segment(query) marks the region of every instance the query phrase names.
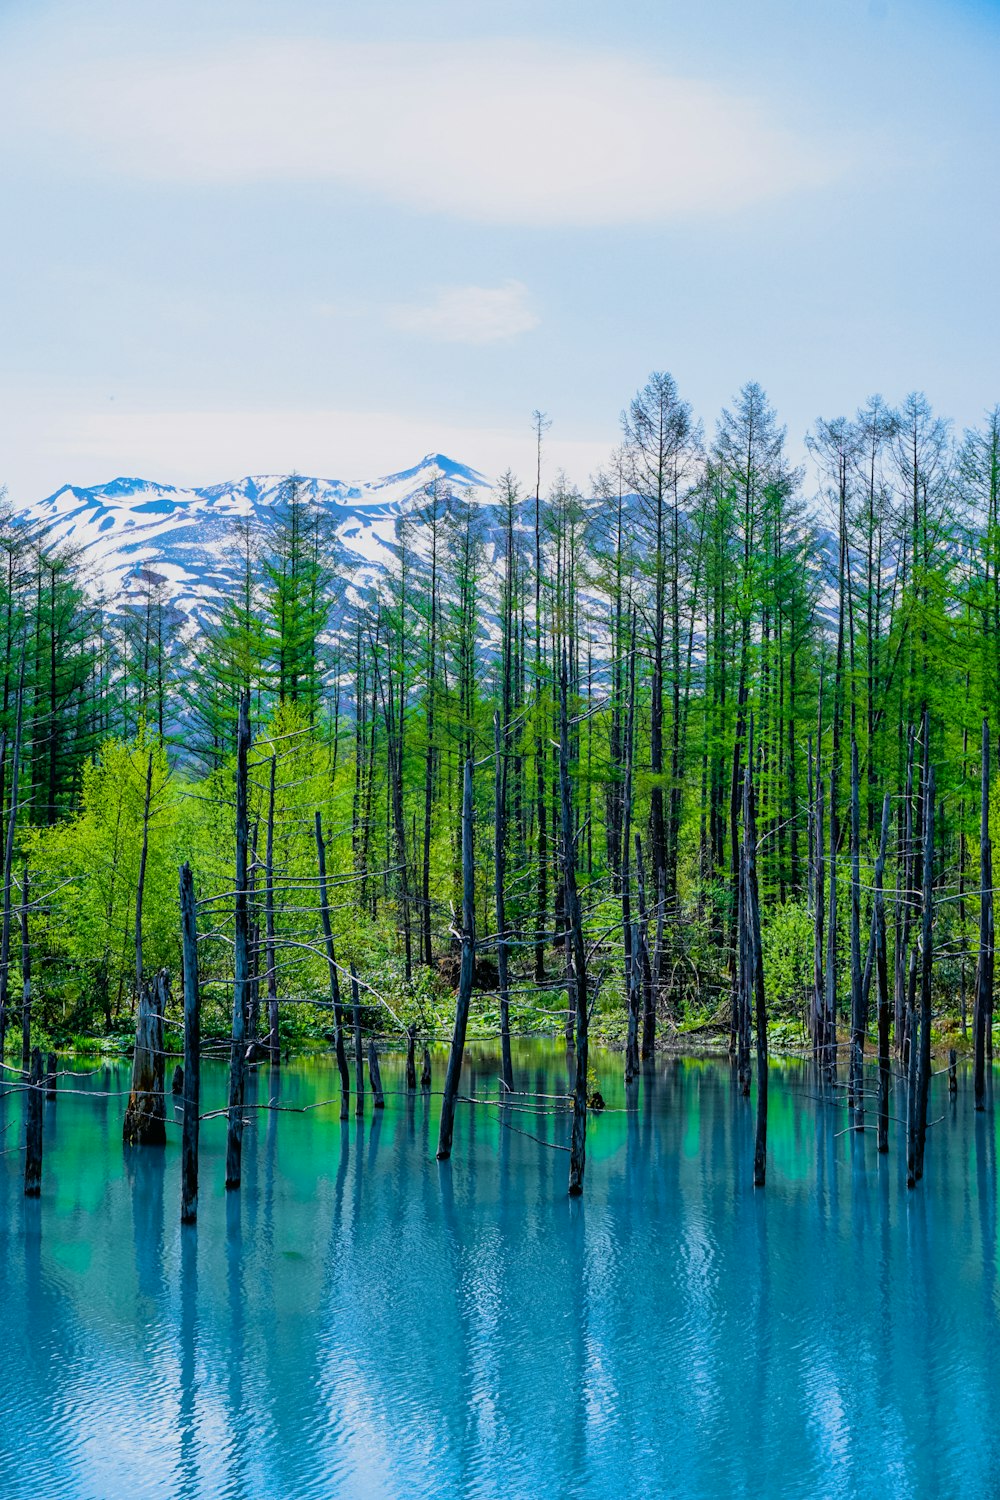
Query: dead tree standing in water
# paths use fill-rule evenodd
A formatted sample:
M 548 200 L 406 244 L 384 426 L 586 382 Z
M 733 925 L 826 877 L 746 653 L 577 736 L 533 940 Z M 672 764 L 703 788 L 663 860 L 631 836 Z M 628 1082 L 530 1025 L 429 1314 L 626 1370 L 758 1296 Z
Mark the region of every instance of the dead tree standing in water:
M 889 1098 L 891 1081 L 890 1058 L 890 1032 L 892 1008 L 888 982 L 887 957 L 887 938 L 884 896 L 884 871 L 890 824 L 890 797 L 887 792 L 884 799 L 879 849 L 874 870 L 874 901 L 873 910 L 874 960 L 878 997 L 878 1066 L 879 1072 L 877 1145 L 878 1153 L 888 1152 Z
M 330 918 L 325 852 L 320 811 L 315 812 L 315 831 L 319 876 L 321 915 L 328 969 L 334 1024 L 335 1051 L 341 1086 L 341 1121 L 349 1117 L 350 1079 L 344 1036 L 344 1017 L 340 999 L 339 978 Z
M 992 999 L 994 976 L 994 921 L 992 851 L 989 822 L 990 742 L 988 721 L 984 719 L 982 729 L 981 800 L 981 862 L 979 952 L 977 970 L 974 1021 L 974 1094 L 976 1111 L 985 1109 L 986 1087 L 986 1037 L 992 1026 Z
M 361 1120 L 364 1116 L 364 1099 L 365 1095 L 364 1078 L 364 1059 L 361 1022 L 360 991 L 352 968 L 352 1013 L 355 1071 L 356 1107 L 355 1114 Z
M 907 1187 L 913 1188 L 922 1175 L 923 1153 L 927 1122 L 927 1108 L 930 1074 L 930 1053 L 934 811 L 934 776 L 929 764 L 928 725 L 925 712 L 922 728 L 924 756 L 921 799 L 920 845 L 911 862 L 915 871 L 919 866 L 922 876 L 922 897 L 920 955 L 920 1007 L 919 1026 L 916 1011 L 917 967 L 917 950 L 911 950 L 907 1003 L 908 1020 Z
M 748 970 L 743 987 L 745 1007 L 748 1015 L 752 998 L 754 1009 L 754 1026 L 756 1035 L 757 1097 L 754 1162 L 754 1186 L 765 1186 L 768 1100 L 768 1052 L 766 1008 L 756 858 L 757 839 L 755 801 L 749 757 L 744 779 L 743 820 L 744 837 L 743 852 L 743 893 L 742 906 L 744 929 L 741 953 Z
M 380 1071 L 377 1048 L 374 1038 L 369 1038 L 368 1055 L 369 1080 L 371 1085 L 373 1097 L 373 1109 L 384 1109 L 384 1096 L 381 1083 Z
M 932 977 L 933 949 L 933 873 L 935 822 L 935 780 L 933 768 L 928 766 L 924 780 L 923 855 L 923 892 L 920 993 L 921 997 L 920 1036 L 915 1167 L 915 1180 L 922 1178 L 925 1152 L 931 1065 Z M 924 717 L 925 759 L 929 760 L 926 749 L 929 730 L 926 712 Z
M 235 913 L 234 918 L 234 990 L 229 1089 L 225 1188 L 238 1189 L 241 1179 L 241 1169 L 245 1080 L 246 1024 L 250 982 L 248 901 L 247 876 L 249 832 L 248 821 L 248 759 L 250 743 L 250 694 L 246 691 L 240 701 L 237 736 Z
M 635 696 L 634 621 L 630 635 L 628 704 L 625 726 L 625 769 L 621 811 L 622 823 L 621 846 L 621 890 L 625 980 L 628 1009 L 628 1025 L 625 1064 L 625 1083 L 632 1083 L 640 1071 L 639 1020 L 641 1001 L 641 968 L 638 926 L 632 919 L 631 891 L 632 794 Z
M 852 736 L 851 747 L 850 824 L 851 880 L 850 953 L 851 993 L 851 1031 L 849 1073 L 849 1108 L 853 1107 L 853 1126 L 856 1131 L 864 1131 L 863 1078 L 865 1027 L 861 957 L 860 844 L 859 769 L 857 740 Z
M 31 1005 L 31 959 L 28 916 L 30 893 L 29 867 L 25 862 L 22 883 L 20 921 L 22 986 L 22 1051 L 21 1064 L 22 1072 L 28 1073 L 30 1061 Z
M 501 1060 L 503 1089 L 507 1095 L 513 1091 L 513 1074 L 511 1053 L 507 926 L 505 892 L 505 846 L 506 842 L 507 774 L 506 733 L 502 734 L 499 713 L 494 713 L 495 792 L 494 825 L 494 851 L 495 902 L 497 929 L 497 957 L 501 1042 Z
M 6 835 L 3 877 L 3 914 L 0 932 L 0 1063 L 4 1057 L 8 1019 L 8 997 L 10 954 L 11 894 L 14 847 L 19 794 L 24 688 L 24 658 L 22 654 L 17 700 L 15 738 L 11 777 L 11 788 Z
M 43 1148 L 43 1066 L 41 1050 L 36 1047 L 31 1058 L 30 1080 L 26 1100 L 26 1142 L 24 1184 L 24 1196 L 31 1197 L 40 1197 Z
M 271 1067 L 277 1067 L 280 1061 L 279 1019 L 275 954 L 274 865 L 274 830 L 276 757 L 272 754 L 270 762 L 268 808 L 266 836 L 265 871 L 265 941 L 266 985 L 268 1013 L 268 1048 Z
M 823 786 L 821 772 L 821 761 L 817 748 L 815 785 L 813 900 L 814 904 L 813 1023 L 812 1033 L 814 1062 L 820 1067 L 825 1059 L 825 992 L 824 969 L 825 875 Z
M 123 1142 L 129 1145 L 166 1145 L 164 1076 L 165 1068 L 164 1039 L 164 1018 L 169 999 L 169 976 L 165 970 L 157 974 L 152 985 L 143 982 L 138 998 L 135 1043 L 131 1089 L 123 1125 Z
M 566 664 L 564 659 L 561 675 L 561 725 L 559 758 L 563 873 L 569 941 L 572 992 L 575 1002 L 576 1032 L 576 1057 L 569 1181 L 569 1194 L 574 1197 L 582 1193 L 586 1159 L 588 1043 L 588 1003 L 587 969 L 582 914 L 576 879 L 576 855 L 572 800 L 569 772 L 569 736 L 567 698 Z
M 181 866 L 179 879 L 182 934 L 184 1000 L 184 1037 L 181 1223 L 195 1223 L 197 1215 L 200 1088 L 200 1000 L 197 943 L 196 907 L 191 867 L 186 863 Z
M 453 1135 L 455 1107 L 460 1079 L 474 978 L 475 958 L 475 907 L 473 817 L 473 764 L 470 756 L 465 762 L 462 816 L 462 863 L 463 885 L 461 959 L 454 1028 L 443 1094 L 437 1154 L 438 1160 L 447 1160 L 451 1154 Z

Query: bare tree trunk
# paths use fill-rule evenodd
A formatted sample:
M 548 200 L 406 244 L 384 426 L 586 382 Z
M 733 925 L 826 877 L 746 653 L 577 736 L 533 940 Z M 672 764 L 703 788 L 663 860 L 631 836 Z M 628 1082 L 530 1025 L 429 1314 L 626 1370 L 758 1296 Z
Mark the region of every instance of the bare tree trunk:
M 280 1062 L 279 1018 L 275 953 L 274 864 L 274 831 L 276 758 L 273 754 L 270 760 L 268 809 L 266 835 L 265 874 L 265 936 L 266 980 L 268 1015 L 268 1048 L 271 1066 L 276 1067 Z
M 344 1017 L 340 999 L 339 978 L 330 919 L 325 854 L 320 811 L 315 812 L 315 834 L 319 874 L 321 912 L 334 1022 L 335 1051 L 341 1084 L 341 1120 L 349 1118 L 350 1078 L 344 1036 Z
M 22 1048 L 21 1065 L 22 1071 L 27 1075 L 30 1060 L 31 1008 L 31 954 L 29 936 L 29 919 L 30 881 L 28 864 L 24 864 L 21 898 L 20 921 L 22 987 Z
M 200 997 L 197 946 L 197 927 L 195 893 L 190 866 L 186 862 L 181 866 L 179 881 L 182 933 L 184 1001 L 184 1043 L 181 1223 L 195 1223 L 197 1216 L 200 1090 Z
M 865 1032 L 860 937 L 861 917 L 860 900 L 860 820 L 858 748 L 856 739 L 852 735 L 851 748 L 851 915 L 850 938 L 851 988 L 851 1030 L 849 1108 L 853 1104 L 853 1126 L 856 1131 L 864 1131 L 863 1069 Z
M 586 1160 L 586 1152 L 589 997 L 588 993 L 586 955 L 581 907 L 577 888 L 575 838 L 569 772 L 569 740 L 566 669 L 564 660 L 561 677 L 560 786 L 563 870 L 576 1020 L 576 1061 L 570 1155 L 569 1192 L 572 1197 L 582 1194 Z
M 923 836 L 924 843 L 922 932 L 921 939 L 921 983 L 920 1050 L 918 1084 L 916 1155 L 916 1181 L 923 1176 L 931 1069 L 932 980 L 933 946 L 933 870 L 935 827 L 935 779 L 933 767 L 929 765 L 928 726 L 926 710 L 924 716 L 925 758 L 928 765 L 924 781 L 924 803 Z
M 364 1060 L 361 1023 L 360 991 L 352 965 L 351 976 L 353 1035 L 354 1045 L 356 1105 L 356 1116 L 360 1119 L 364 1117 Z
M 624 732 L 624 784 L 620 807 L 620 825 L 616 831 L 616 843 L 620 853 L 622 920 L 624 956 L 624 972 L 628 1010 L 628 1028 L 625 1059 L 625 1083 L 630 1083 L 637 1077 L 640 1069 L 639 1020 L 641 1004 L 640 964 L 638 926 L 633 922 L 631 906 L 631 863 L 635 688 L 634 623 L 630 635 L 628 700 Z
M 888 1150 L 890 1071 L 890 1029 L 892 1014 L 887 965 L 887 939 L 884 897 L 884 869 L 889 833 L 891 806 L 890 795 L 886 793 L 884 799 L 879 849 L 874 872 L 874 905 L 873 909 L 874 959 L 878 990 L 878 1036 L 879 1108 L 877 1138 L 877 1150 L 884 1155 Z
M 825 894 L 824 805 L 819 760 L 817 755 L 816 782 L 814 893 L 814 970 L 813 993 L 813 1058 L 819 1066 L 824 1064 L 826 1055 L 824 951 Z
M 494 873 L 497 932 L 497 953 L 503 1088 L 507 1094 L 513 1091 L 513 1075 L 511 1051 L 507 929 L 505 887 L 506 803 L 506 732 L 502 733 L 499 714 L 494 713 L 495 792 L 494 823 Z
M 123 1125 L 123 1142 L 130 1145 L 165 1145 L 164 1034 L 164 1019 L 169 997 L 169 977 L 165 970 L 157 974 L 152 984 L 144 982 L 138 999 L 135 1043 L 131 1089 Z
M 416 1040 L 417 1030 L 416 1025 L 411 1023 L 407 1028 L 407 1043 L 405 1077 L 406 1088 L 407 1092 L 415 1092 L 417 1087 L 416 1058 Z
M 830 819 L 828 885 L 827 941 L 824 1010 L 824 1067 L 828 1081 L 836 1079 L 837 1063 L 836 1006 L 837 974 L 837 938 L 838 932 L 837 909 L 837 821 L 836 816 L 837 766 L 831 763 L 830 776 Z
M 4 1058 L 8 1015 L 12 869 L 19 795 L 24 689 L 24 656 L 22 655 L 17 701 L 15 739 L 12 764 L 10 801 L 5 844 L 2 927 L 0 931 L 0 1064 Z
M 984 719 L 982 729 L 981 800 L 980 852 L 981 856 L 979 952 L 976 980 L 976 992 L 974 1016 L 974 1097 L 976 1111 L 985 1110 L 986 1088 L 986 1034 L 992 1022 L 992 999 L 994 976 L 994 909 L 991 837 L 989 827 L 990 757 L 990 736 L 988 720 Z
M 753 998 L 756 1041 L 757 1083 L 754 1165 L 754 1186 L 763 1187 L 766 1180 L 766 1151 L 768 1104 L 768 1048 L 766 1007 L 756 861 L 757 838 L 755 804 L 750 757 L 745 771 L 743 816 L 744 832 L 743 866 L 744 870 L 744 899 L 745 953 L 749 968 L 744 989 L 747 1012 Z
M 896 863 L 896 920 L 894 966 L 895 1046 L 905 1066 L 908 1056 L 908 1032 L 910 1018 L 907 1001 L 907 971 L 911 917 L 911 896 L 909 875 L 913 832 L 912 812 L 914 740 L 911 727 L 908 735 L 906 780 L 901 821 L 900 851 Z
M 36 1047 L 31 1058 L 30 1080 L 27 1096 L 26 1146 L 24 1180 L 24 1196 L 29 1197 L 40 1197 L 43 1150 L 43 1067 L 41 1050 Z
M 143 980 L 142 916 L 145 876 L 148 851 L 148 840 L 153 764 L 153 752 L 151 748 L 148 757 L 143 819 L 143 833 L 136 892 L 135 932 L 136 989 L 137 997 L 141 991 Z
M 237 732 L 235 908 L 234 917 L 234 988 L 227 1133 L 226 1172 L 226 1189 L 239 1188 L 241 1178 L 243 1114 L 246 1068 L 245 1053 L 247 1008 L 249 997 L 249 930 L 247 889 L 248 835 L 248 759 L 250 743 L 250 694 L 246 691 L 241 697 Z
M 373 1106 L 376 1110 L 384 1108 L 384 1097 L 381 1082 L 378 1054 L 375 1041 L 373 1037 L 369 1039 L 368 1058 L 369 1077 L 373 1095 Z
M 453 1137 L 455 1106 L 459 1086 L 474 976 L 475 958 L 475 905 L 473 819 L 473 764 L 470 756 L 465 762 L 462 816 L 462 862 L 463 884 L 462 939 L 460 978 L 456 1000 L 455 1022 L 442 1102 L 437 1158 L 444 1161 L 450 1157 Z
M 645 877 L 641 837 L 636 830 L 635 844 L 640 936 L 640 957 L 642 969 L 643 1002 L 641 1056 L 644 1061 L 653 1057 L 655 1046 L 655 1017 L 652 972 L 648 954 L 648 916 L 645 891 Z

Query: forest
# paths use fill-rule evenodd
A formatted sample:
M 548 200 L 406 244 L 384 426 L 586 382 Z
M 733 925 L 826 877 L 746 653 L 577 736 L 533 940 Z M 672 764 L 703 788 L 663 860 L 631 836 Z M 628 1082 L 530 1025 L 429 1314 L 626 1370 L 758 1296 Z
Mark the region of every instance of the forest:
M 142 605 L 103 603 L 86 579 L 86 558 L 58 552 L 8 511 L 3 520 L 0 816 L 4 846 L 0 1037 L 12 1063 L 32 1036 L 59 1047 L 133 1035 L 136 999 L 146 977 L 167 969 L 181 989 L 178 865 L 189 861 L 197 894 L 205 1027 L 228 1035 L 240 897 L 249 915 L 247 1031 L 274 1055 L 332 1034 L 330 972 L 357 975 L 366 1032 L 429 1039 L 449 1034 L 464 952 L 472 1034 L 509 1037 L 571 1029 L 577 996 L 598 1036 L 623 1045 L 634 1067 L 660 1043 L 719 1036 L 748 1058 L 752 1029 L 790 1047 L 864 1050 L 877 1018 L 868 998 L 882 968 L 883 1020 L 901 1046 L 926 957 L 926 1037 L 961 1043 L 981 1015 L 981 1047 L 992 1038 L 992 832 L 1000 814 L 989 758 L 1000 737 L 1000 406 L 962 436 L 917 393 L 895 407 L 874 396 L 851 419 L 819 420 L 807 437 L 808 464 L 794 464 L 779 419 L 759 385 L 746 384 L 708 433 L 667 373 L 654 373 L 623 410 L 620 445 L 583 493 L 546 472 L 547 417 L 534 413 L 537 470 L 525 478 L 506 472 L 488 495 L 455 495 L 436 482 L 398 525 L 393 566 L 374 587 L 357 587 L 328 518 L 289 476 L 283 505 L 266 533 L 234 525 L 243 586 L 195 630 L 180 619 L 154 569 L 146 570 Z M 240 703 L 249 711 L 246 874 L 234 887 Z M 741 977 L 753 906 L 760 952 L 747 987 Z

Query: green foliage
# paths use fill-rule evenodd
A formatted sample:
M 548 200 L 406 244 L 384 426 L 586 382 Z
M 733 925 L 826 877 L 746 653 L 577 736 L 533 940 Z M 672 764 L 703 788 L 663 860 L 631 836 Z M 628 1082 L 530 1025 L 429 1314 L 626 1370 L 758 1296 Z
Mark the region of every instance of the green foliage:
M 790 901 L 770 907 L 761 935 L 767 1003 L 776 1010 L 801 1010 L 803 996 L 813 985 L 813 919 L 804 901 Z
M 74 817 L 50 827 L 33 830 L 26 839 L 25 856 L 31 868 L 34 891 L 44 895 L 44 915 L 34 922 L 34 937 L 44 945 L 48 965 L 61 964 L 70 978 L 69 1004 L 74 1014 L 91 1020 L 96 1012 L 108 1030 L 132 997 L 135 973 L 135 915 L 149 756 L 153 762 L 143 919 L 144 968 L 148 973 L 164 965 L 177 972 L 179 950 L 177 867 L 192 821 L 182 812 L 182 789 L 171 776 L 164 746 L 141 727 L 134 741 L 108 740 L 83 770 L 80 810 Z

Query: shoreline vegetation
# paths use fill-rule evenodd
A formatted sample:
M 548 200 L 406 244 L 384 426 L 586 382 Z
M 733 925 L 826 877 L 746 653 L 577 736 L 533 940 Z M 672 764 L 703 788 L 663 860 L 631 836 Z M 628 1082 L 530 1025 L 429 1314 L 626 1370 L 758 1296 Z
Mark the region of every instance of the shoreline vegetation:
M 0 708 L 0 811 L 4 848 L 0 967 L 0 1058 L 13 1087 L 34 1087 L 42 1052 L 90 1034 L 135 1036 L 135 1128 L 155 1113 L 165 1036 L 223 1037 L 231 1058 L 229 1167 L 237 1185 L 245 1067 L 319 1038 L 334 1045 L 346 1111 L 355 1079 L 360 1111 L 366 1046 L 376 1094 L 378 1039 L 395 1036 L 415 1080 L 421 1047 L 451 1039 L 438 1156 L 448 1157 L 463 1050 L 488 1006 L 500 1040 L 502 1086 L 511 1089 L 511 1039 L 560 1030 L 576 1058 L 569 1191 L 583 1188 L 590 1036 L 621 1044 L 626 1084 L 658 1050 L 720 1026 L 742 1094 L 757 1093 L 754 1182 L 765 1182 L 768 1056 L 797 1036 L 823 1078 L 844 1091 L 858 1131 L 877 1115 L 884 1150 L 890 1088 L 906 1087 L 908 1180 L 921 1177 L 932 1059 L 942 1047 L 973 1051 L 976 1107 L 984 1107 L 993 1052 L 994 906 L 992 847 L 1000 814 L 994 736 L 1000 734 L 1000 407 L 960 438 L 919 394 L 893 408 L 874 396 L 849 420 L 819 421 L 808 436 L 816 492 L 787 457 L 785 433 L 759 385 L 747 384 L 707 436 L 669 374 L 654 374 L 622 413 L 622 443 L 583 496 L 560 476 L 543 486 L 547 417 L 535 412 L 536 472 L 526 485 L 508 471 L 487 496 L 455 495 L 437 480 L 399 522 L 390 564 L 372 587 L 357 588 L 326 513 L 292 474 L 268 528 L 233 522 L 242 586 L 192 634 L 152 564 L 139 570 L 140 600 L 113 610 L 84 591 L 82 562 L 5 519 L 0 611 L 5 647 Z

